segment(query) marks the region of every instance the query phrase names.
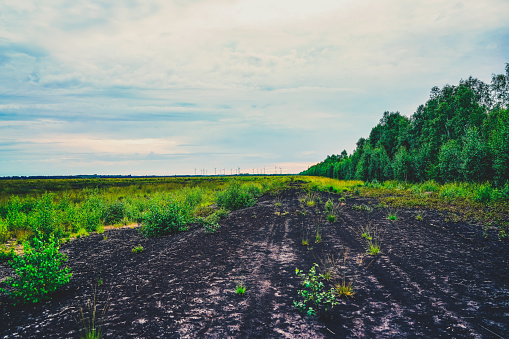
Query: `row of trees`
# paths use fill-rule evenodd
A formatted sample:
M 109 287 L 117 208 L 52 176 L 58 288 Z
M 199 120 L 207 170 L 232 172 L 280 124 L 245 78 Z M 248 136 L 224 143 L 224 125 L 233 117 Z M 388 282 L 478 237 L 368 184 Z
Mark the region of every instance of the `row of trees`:
M 393 179 L 409 181 L 435 180 L 440 182 L 461 181 L 479 182 L 492 181 L 498 186 L 504 185 L 509 178 L 509 62 L 505 67 L 506 74 L 493 75 L 491 85 L 474 78 L 460 81 L 458 86 L 447 85 L 442 88 L 433 87 L 428 101 L 419 107 L 409 119 L 398 112 L 385 112 L 378 125 L 372 129 L 368 139 L 360 138 L 353 153 L 349 156 L 345 150 L 341 154 L 328 156 L 325 160 L 309 168 L 300 174 L 323 176 L 340 179 L 376 180 L 381 181 Z

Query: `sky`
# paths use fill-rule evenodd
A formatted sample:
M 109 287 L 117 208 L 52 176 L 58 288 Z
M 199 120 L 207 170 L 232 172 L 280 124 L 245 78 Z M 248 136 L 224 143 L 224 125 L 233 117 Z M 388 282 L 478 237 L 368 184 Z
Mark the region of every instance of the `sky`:
M 455 85 L 462 79 L 472 76 L 489 83 L 493 73 L 502 73 L 509 58 L 509 0 L 413 0 L 313 0 L 211 0 L 41 1 L 1 0 L 0 5 L 0 176 L 104 174 L 158 175 L 240 173 L 297 173 L 333 154 L 346 150 L 351 154 L 359 137 L 366 137 L 385 111 L 398 111 L 407 116 L 412 115 L 418 106 L 425 103 L 433 86 Z

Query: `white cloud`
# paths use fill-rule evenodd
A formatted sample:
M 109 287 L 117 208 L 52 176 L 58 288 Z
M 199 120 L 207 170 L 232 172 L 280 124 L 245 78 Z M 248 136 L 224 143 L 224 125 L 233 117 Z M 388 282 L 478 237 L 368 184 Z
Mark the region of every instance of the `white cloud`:
M 470 75 L 489 81 L 491 74 L 501 69 L 509 57 L 501 39 L 509 33 L 507 18 L 509 2 L 502 0 L 447 2 L 435 0 L 409 2 L 401 0 L 367 1 L 220 0 L 216 1 L 133 1 L 128 3 L 91 1 L 7 1 L 0 2 L 0 74 L 0 90 L 4 95 L 0 108 L 0 126 L 7 126 L 1 139 L 24 140 L 21 131 L 12 124 L 26 124 L 26 132 L 45 140 L 69 140 L 54 147 L 53 152 L 100 152 L 102 142 L 110 153 L 123 154 L 123 150 L 147 154 L 152 142 L 155 153 L 226 153 L 245 154 L 246 165 L 254 157 L 279 157 L 281 162 L 300 163 L 299 150 L 316 150 L 318 157 L 352 148 L 358 138 L 366 135 L 385 110 L 398 110 L 408 115 L 425 100 L 431 86 L 453 83 Z M 176 145 L 181 143 L 197 145 L 193 150 L 182 150 Z M 264 139 L 257 145 L 249 135 L 261 133 Z M 279 137 L 281 146 L 263 149 Z M 60 121 L 49 126 L 48 121 Z

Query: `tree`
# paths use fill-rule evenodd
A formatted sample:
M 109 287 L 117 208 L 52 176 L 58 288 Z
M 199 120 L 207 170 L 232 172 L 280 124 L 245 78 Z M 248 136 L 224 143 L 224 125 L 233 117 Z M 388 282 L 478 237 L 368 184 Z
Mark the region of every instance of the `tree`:
M 465 135 L 461 155 L 462 162 L 461 167 L 465 180 L 473 182 L 476 181 L 481 182 L 492 179 L 491 167 L 491 159 L 486 145 L 484 141 L 480 136 L 478 130 L 475 128 L 470 128 Z
M 405 180 L 403 181 L 413 180 L 412 171 L 412 159 L 406 148 L 401 146 L 394 156 L 392 167 L 394 174 L 394 178 L 398 180 Z
M 461 179 L 461 153 L 459 145 L 456 140 L 450 140 L 440 148 L 439 159 L 438 165 L 440 176 L 441 181 L 445 182 L 449 182 L 456 181 Z

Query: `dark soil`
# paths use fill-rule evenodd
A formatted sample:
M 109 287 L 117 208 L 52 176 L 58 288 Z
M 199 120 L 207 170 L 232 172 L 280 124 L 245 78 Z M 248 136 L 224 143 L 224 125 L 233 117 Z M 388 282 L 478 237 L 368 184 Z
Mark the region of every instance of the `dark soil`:
M 49 337 L 68 338 L 81 336 L 80 310 L 95 293 L 99 307 L 110 306 L 102 319 L 105 337 L 169 338 L 228 337 L 279 338 L 509 338 L 509 242 L 497 240 L 495 231 L 489 231 L 486 240 L 481 226 L 449 222 L 435 211 L 397 210 L 397 221 L 387 220 L 388 209 L 376 207 L 377 201 L 360 198 L 349 198 L 333 224 L 327 222 L 323 213 L 324 203 L 330 198 L 338 201 L 338 195 L 321 193 L 319 208 L 301 204 L 297 188 L 280 193 L 281 206 L 276 208 L 274 196 L 264 195 L 253 207 L 231 213 L 221 224 L 217 233 L 207 234 L 196 224 L 187 232 L 159 238 L 144 238 L 137 229 L 114 229 L 102 235 L 93 235 L 61 246 L 61 251 L 68 255 L 68 264 L 73 273 L 71 281 L 54 295 L 53 299 L 39 304 L 14 307 L 5 295 L 0 297 L 0 335 L 9 338 Z M 296 267 L 308 271 L 316 261 L 323 270 L 327 257 L 336 257 L 336 280 L 352 281 L 357 294 L 351 299 L 342 298 L 335 308 L 315 318 L 302 314 L 293 305 L 302 282 L 295 274 Z M 366 243 L 359 230 L 369 225 L 383 233 L 380 255 L 366 255 Z M 240 281 L 247 287 L 245 296 L 236 295 L 235 288 Z M 8 264 L 0 265 L 0 280 L 10 273 Z M 352 209 L 355 204 L 373 206 L 372 212 Z M 322 242 L 315 243 L 316 225 L 322 231 Z M 140 243 L 145 251 L 135 254 L 130 251 Z M 310 240 L 308 247 L 301 244 L 307 233 Z M 417 213 L 424 218 L 416 221 Z

